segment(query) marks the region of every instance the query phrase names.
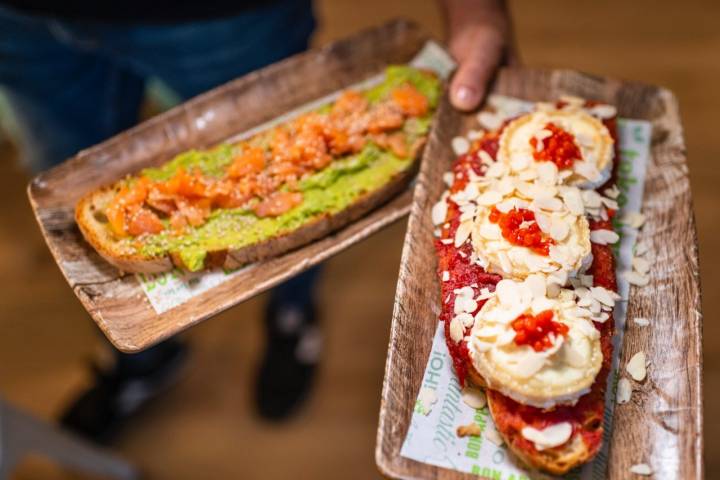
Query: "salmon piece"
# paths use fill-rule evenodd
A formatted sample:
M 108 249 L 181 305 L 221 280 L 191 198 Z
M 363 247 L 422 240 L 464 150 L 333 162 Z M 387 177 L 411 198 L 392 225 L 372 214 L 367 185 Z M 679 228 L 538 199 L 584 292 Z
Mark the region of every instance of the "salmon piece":
M 258 217 L 276 217 L 290 210 L 304 201 L 302 194 L 297 192 L 277 192 L 272 194 L 255 206 L 253 210 Z
M 179 168 L 175 175 L 168 181 L 158 184 L 159 188 L 166 193 L 177 195 L 184 197 L 202 197 L 206 196 L 207 190 L 205 183 L 200 172 L 196 171 L 191 174 L 187 173 L 184 168 Z
M 156 214 L 147 208 L 139 207 L 136 211 L 129 215 L 129 221 L 127 225 L 127 232 L 133 236 L 138 236 L 144 234 L 155 234 L 160 232 L 164 229 L 164 225 Z
M 347 90 L 340 95 L 332 107 L 331 112 L 332 115 L 342 116 L 352 114 L 362 113 L 368 110 L 368 102 L 366 98 L 358 92 L 350 90 Z
M 105 212 L 108 222 L 113 233 L 119 236 L 123 236 L 127 235 L 126 228 L 125 213 L 125 209 L 123 205 L 116 201 L 112 201 L 106 208 Z
M 233 179 L 255 174 L 262 172 L 265 167 L 266 162 L 265 157 L 265 152 L 262 148 L 250 146 L 244 149 L 233 161 L 227 171 L 227 176 Z
M 391 97 L 393 102 L 396 104 L 402 113 L 410 117 L 417 117 L 425 115 L 429 109 L 429 104 L 428 99 L 411 84 L 405 84 L 392 91 Z
M 191 226 L 196 227 L 200 226 L 204 224 L 211 211 L 210 199 L 202 199 L 198 201 L 191 202 L 185 199 L 177 199 L 178 209 L 180 212 Z
M 397 132 L 392 134 L 387 134 L 383 133 L 372 135 L 372 140 L 380 147 L 384 149 L 389 150 L 400 158 L 405 158 L 410 154 L 405 135 L 401 132 Z
M 397 106 L 389 103 L 385 103 L 379 105 L 370 112 L 367 127 L 367 131 L 370 133 L 380 133 L 398 129 L 402 127 L 404 123 L 404 116 Z

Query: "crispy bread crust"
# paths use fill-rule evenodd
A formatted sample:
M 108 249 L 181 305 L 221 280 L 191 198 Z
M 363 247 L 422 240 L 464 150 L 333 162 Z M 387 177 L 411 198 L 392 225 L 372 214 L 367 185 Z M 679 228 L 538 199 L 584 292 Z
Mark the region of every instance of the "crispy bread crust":
M 575 432 L 568 442 L 559 447 L 540 451 L 529 451 L 519 446 L 522 436 L 520 431 L 502 431 L 505 429 L 499 428 L 497 429 L 510 449 L 521 461 L 534 468 L 556 475 L 561 475 L 590 460 L 596 452 L 589 451 L 579 432 Z M 497 411 L 492 396 L 488 396 L 488 404 L 492 417 L 497 419 Z
M 337 213 L 320 215 L 295 230 L 285 232 L 264 241 L 237 249 L 228 249 L 209 251 L 203 268 L 221 267 L 230 269 L 239 267 L 245 264 L 269 258 L 292 250 L 337 230 L 358 219 L 388 200 L 406 188 L 416 172 L 418 162 L 416 158 L 412 166 L 395 176 L 381 187 L 366 193 L 345 209 Z M 116 192 L 112 186 L 94 191 L 83 197 L 77 204 L 75 214 L 76 221 L 83 235 L 88 242 L 104 259 L 124 272 L 157 273 L 170 270 L 175 266 L 187 270 L 179 255 L 167 255 L 155 257 L 145 257 L 131 251 L 124 251 L 114 239 L 103 219 L 103 207 Z
M 517 431 L 509 432 L 502 428 L 497 428 L 499 432 L 510 449 L 520 460 L 531 467 L 557 475 L 566 473 L 573 468 L 587 461 L 593 457 L 595 452 L 591 452 L 583 440 L 580 432 L 574 432 L 570 440 L 562 446 L 547 450 L 531 452 L 520 446 L 521 432 Z M 473 366 L 469 356 L 466 361 L 467 367 L 467 378 L 470 383 L 482 388 L 488 387 L 485 380 Z M 496 419 L 498 413 L 492 395 L 487 395 L 488 405 L 492 418 Z

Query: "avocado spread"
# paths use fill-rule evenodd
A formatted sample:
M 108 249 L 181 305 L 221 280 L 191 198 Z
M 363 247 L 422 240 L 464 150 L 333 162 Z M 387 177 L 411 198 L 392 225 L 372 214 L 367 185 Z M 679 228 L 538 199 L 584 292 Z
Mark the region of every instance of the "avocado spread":
M 193 272 L 202 269 L 207 252 L 226 249 L 238 249 L 294 230 L 321 214 L 332 214 L 342 211 L 366 193 L 379 189 L 397 175 L 411 166 L 413 159 L 400 157 L 369 141 L 359 153 L 335 159 L 330 165 L 300 181 L 297 190 L 303 193 L 303 201 L 296 207 L 278 216 L 260 218 L 248 207 L 215 210 L 202 226 L 187 229 L 180 235 L 167 230 L 160 233 L 142 236 L 142 242 L 135 242 L 133 238 L 122 239 L 139 253 L 150 258 L 171 253 L 179 255 L 186 267 Z M 424 117 L 408 119 L 402 128 L 410 143 L 428 133 L 432 114 L 440 93 L 439 82 L 436 78 L 406 66 L 394 66 L 387 69 L 385 81 L 363 93 L 371 103 L 382 100 L 395 88 L 405 83 L 410 83 L 427 98 L 431 109 Z M 144 175 L 154 180 L 165 180 L 172 177 L 178 168 L 200 168 L 204 175 L 220 177 L 231 162 L 238 147 L 225 144 L 206 151 L 190 151 L 179 155 L 163 166 L 143 171 Z

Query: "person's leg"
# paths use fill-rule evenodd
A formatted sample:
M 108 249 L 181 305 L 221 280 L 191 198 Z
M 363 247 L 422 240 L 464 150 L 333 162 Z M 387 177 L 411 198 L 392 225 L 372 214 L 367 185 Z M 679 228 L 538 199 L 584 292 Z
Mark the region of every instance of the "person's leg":
M 311 0 L 283 0 L 271 6 L 248 12 L 234 18 L 175 25 L 109 30 L 102 37 L 107 45 L 127 63 L 147 75 L 159 78 L 184 98 L 191 97 L 254 70 L 306 49 L 314 26 Z M 319 350 L 320 335 L 316 325 L 316 311 L 312 297 L 319 269 L 315 268 L 278 287 L 272 292 L 265 318 L 267 337 L 266 350 L 259 369 L 256 396 L 258 410 L 263 416 L 274 419 L 283 418 L 292 413 L 307 395 L 311 385 Z
M 7 98 L 19 129 L 18 141 L 24 163 L 36 171 L 51 167 L 81 150 L 105 139 L 137 123 L 144 87 L 144 79 L 135 72 L 121 68 L 97 49 L 97 42 L 91 37 L 73 35 L 64 24 L 40 18 L 30 17 L 0 8 L 0 86 Z M 109 425 L 115 425 L 175 376 L 184 352 L 178 341 L 168 341 L 137 355 L 123 354 L 114 349 L 114 364 L 102 370 L 95 368 L 96 378 L 92 388 L 80 396 L 63 416 L 62 421 L 70 429 L 96 440 L 106 440 L 110 431 Z M 141 382 L 130 381 L 140 378 Z
M 6 95 L 20 129 L 19 144 L 24 161 L 35 170 L 47 168 L 64 160 L 83 148 L 90 146 L 136 123 L 144 86 L 143 78 L 134 73 L 117 69 L 106 59 L 98 55 L 90 48 L 67 36 L 59 23 L 17 14 L 0 6 L 0 86 Z

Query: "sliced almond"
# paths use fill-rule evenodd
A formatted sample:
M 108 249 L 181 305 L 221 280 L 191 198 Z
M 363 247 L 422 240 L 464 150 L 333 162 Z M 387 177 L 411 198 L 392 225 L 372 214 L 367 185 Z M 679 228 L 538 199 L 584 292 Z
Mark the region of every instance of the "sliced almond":
M 464 244 L 470 236 L 472 229 L 473 222 L 469 221 L 465 221 L 458 226 L 455 236 L 454 241 L 454 245 L 457 249 Z
M 638 272 L 634 271 L 625 271 L 622 276 L 632 285 L 638 286 L 640 287 L 645 286 L 649 284 L 649 276 L 643 275 Z
M 630 467 L 629 471 L 632 473 L 643 476 L 649 476 L 653 474 L 652 468 L 648 465 L 644 463 L 636 464 Z
M 480 125 L 484 128 L 488 130 L 495 130 L 501 127 L 504 120 L 501 116 L 487 111 L 482 111 L 477 115 L 477 119 Z
M 462 391 L 461 397 L 464 403 L 472 408 L 477 409 L 481 409 L 485 407 L 487 403 L 486 397 L 483 391 L 476 388 L 470 387 L 465 387 Z
M 647 318 L 637 317 L 638 318 L 634 318 L 634 323 L 640 327 L 644 327 L 649 325 L 651 323 L 650 322 Z
M 540 430 L 527 426 L 522 428 L 521 433 L 524 438 L 534 443 L 537 450 L 542 450 L 559 446 L 563 444 L 569 440 L 572 433 L 572 425 L 568 422 L 563 422 L 552 425 Z
M 630 381 L 626 378 L 622 377 L 618 382 L 616 400 L 618 404 L 623 404 L 629 402 L 632 392 L 632 387 Z
M 619 235 L 615 232 L 605 229 L 601 229 L 597 230 L 590 231 L 590 238 L 591 242 L 602 245 L 612 244 L 616 243 L 619 239 Z
M 468 152 L 470 147 L 470 142 L 464 137 L 459 136 L 452 139 L 451 144 L 454 153 L 459 156 L 464 154 Z
M 633 379 L 639 382 L 643 381 L 646 377 L 646 357 L 644 352 L 640 351 L 634 355 L 626 365 L 626 370 L 630 375 Z
M 451 338 L 455 343 L 459 343 L 463 339 L 464 335 L 464 330 L 465 328 L 462 322 L 458 317 L 454 317 L 450 323 L 450 334 Z

